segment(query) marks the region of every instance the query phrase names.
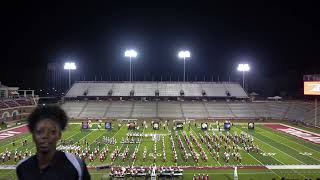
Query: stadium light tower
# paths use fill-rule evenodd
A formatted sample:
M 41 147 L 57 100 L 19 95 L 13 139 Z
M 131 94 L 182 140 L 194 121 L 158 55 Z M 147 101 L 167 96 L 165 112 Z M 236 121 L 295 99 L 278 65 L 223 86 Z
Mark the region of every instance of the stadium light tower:
M 130 78 L 129 79 L 131 83 L 132 80 L 132 73 L 131 69 L 132 67 L 131 63 L 131 59 L 137 57 L 137 52 L 134 50 L 126 50 L 124 55 L 125 57 L 129 57 L 130 63 Z
M 184 73 L 183 80 L 185 83 L 185 62 L 186 58 L 190 58 L 191 56 L 189 51 L 185 50 L 186 51 L 181 51 L 178 53 L 178 57 L 181 58 L 183 58 L 184 62 Z
M 250 71 L 250 67 L 249 64 L 239 64 L 237 68 L 238 71 L 242 71 L 243 75 L 242 79 L 243 83 L 242 84 L 244 89 L 245 89 L 244 82 L 245 72 Z
M 73 62 L 66 62 L 64 65 L 64 69 L 69 71 L 69 89 L 71 86 L 71 70 L 76 70 L 76 64 Z

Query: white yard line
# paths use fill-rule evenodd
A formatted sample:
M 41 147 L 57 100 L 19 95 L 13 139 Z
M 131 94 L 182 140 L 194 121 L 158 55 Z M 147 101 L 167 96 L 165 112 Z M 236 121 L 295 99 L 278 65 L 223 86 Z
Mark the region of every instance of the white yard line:
M 244 151 L 246 153 L 249 155 L 263 166 L 266 166 L 264 164 L 253 156 L 251 154 Z M 273 157 L 270 158 L 272 158 L 283 164 L 286 164 L 277 159 Z M 280 176 L 275 172 L 272 170 L 271 171 L 279 177 L 281 178 L 281 176 Z M 237 128 L 238 130 L 242 130 L 238 127 Z M 262 152 L 266 152 L 264 151 L 261 149 Z M 256 138 L 255 136 L 254 138 Z
M 101 135 L 94 139 L 92 143 L 89 144 L 89 148 L 95 141 L 96 140 L 105 134 L 105 133 L 104 131 Z M 89 166 L 91 163 L 88 164 L 88 165 Z M 75 142 L 74 144 L 76 144 Z
M 291 128 L 306 132 L 314 135 L 320 136 L 320 134 L 306 130 L 295 127 L 285 124 L 283 124 L 281 123 L 280 125 L 286 126 Z
M 25 124 L 21 125 L 14 127 L 6 129 L 0 131 L 0 135 L 2 132 L 10 131 L 14 131 L 14 129 L 19 128 L 23 126 L 27 126 L 28 125 Z M 25 131 L 27 132 L 22 132 L 19 134 L 13 135 L 15 136 L 10 137 L 0 140 L 0 142 L 5 140 L 7 139 L 14 138 L 18 136 L 20 136 L 29 132 L 30 131 Z M 12 144 L 12 141 L 8 143 L 1 146 L 0 147 L 2 148 L 4 147 Z M 22 142 L 25 138 L 26 139 L 27 138 L 20 137 L 18 138 L 22 141 L 16 141 L 18 142 Z M 22 138 L 23 140 L 21 140 Z M 28 138 L 29 140 L 29 137 Z
M 270 157 L 280 162 L 280 163 L 284 164 L 279 166 L 284 166 L 282 165 L 286 166 L 285 165 L 285 163 L 281 161 L 274 157 Z M 274 147 L 260 140 L 259 138 L 255 137 L 254 138 L 264 143 L 265 144 L 269 145 L 270 147 Z M 263 165 L 263 164 L 249 153 L 247 153 L 261 164 Z M 280 177 L 278 174 L 273 171 L 274 170 L 268 169 L 270 170 L 275 174 Z M 294 170 L 293 171 L 299 174 L 300 176 L 301 174 Z M 305 178 L 306 178 L 303 174 L 302 176 Z M 262 149 L 261 148 L 261 151 L 264 152 L 266 151 L 262 151 Z M 280 151 L 284 153 L 284 152 L 278 149 Z M 289 155 L 286 153 L 285 153 L 285 154 Z M 238 127 L 237 129 L 239 129 Z
M 121 129 L 122 127 L 119 129 L 118 130 L 111 138 L 114 138 L 118 133 Z M 97 157 L 101 155 L 102 152 L 100 152 L 97 156 Z M 89 166 L 94 162 L 91 162 L 87 165 Z M 119 150 L 120 152 L 120 149 Z
M 320 165 L 267 165 L 269 166 L 265 166 L 269 169 L 287 169 L 291 170 L 296 169 L 315 169 L 319 170 L 320 169 Z
M 91 134 L 91 133 L 95 131 L 92 131 L 85 136 L 78 140 L 79 141 Z M 75 133 L 75 134 L 65 139 L 65 140 L 69 139 L 78 134 L 80 133 Z M 36 148 L 36 146 L 35 146 L 31 149 L 29 150 L 32 150 Z M 75 144 L 75 143 L 74 142 L 74 144 Z M 60 145 L 60 144 L 59 143 L 59 145 Z M 57 146 L 58 146 L 58 145 L 57 144 Z
M 168 131 L 167 135 L 169 136 L 169 143 L 171 143 L 169 133 L 169 129 L 167 126 L 167 133 Z M 172 150 L 172 160 L 174 160 L 174 155 L 173 157 L 174 154 Z M 172 139 L 174 138 L 173 134 L 173 130 L 171 133 Z M 175 145 L 174 143 L 174 147 L 176 150 L 176 144 L 174 141 Z M 176 161 L 175 166 L 177 166 L 177 162 Z M 172 145 L 171 144 L 171 146 L 172 146 Z
M 279 135 L 275 134 L 276 135 L 283 139 L 288 140 L 296 144 L 301 145 L 304 147 L 309 149 L 315 152 L 318 152 L 301 144 L 297 143 L 294 141 L 283 137 Z M 287 145 L 283 143 L 282 144 L 280 140 L 280 144 L 284 145 L 292 149 L 294 149 L 292 147 Z M 315 160 L 319 162 L 320 162 L 320 160 L 315 158 L 311 156 L 308 156 Z M 273 133 L 270 132 L 266 132 L 271 134 Z
M 139 144 L 138 145 L 138 149 L 137 154 L 139 152 L 139 148 L 143 137 L 142 137 Z M 143 135 L 145 130 L 145 125 L 142 133 Z M 132 167 L 134 165 L 135 161 L 135 159 L 132 163 Z
M 178 132 L 179 137 L 180 135 L 181 140 L 181 141 L 183 144 L 183 145 L 188 153 L 192 155 L 192 154 L 188 146 L 184 137 L 182 133 L 182 132 L 181 130 L 179 135 L 179 130 Z M 180 150 L 182 155 L 183 155 L 182 152 L 182 151 L 179 146 L 179 152 Z M 198 162 L 197 164 L 199 165 Z M 191 141 L 190 143 L 192 143 Z M 194 160 L 193 158 L 192 160 Z M 189 160 L 189 157 L 188 158 Z
M 119 149 L 119 153 L 121 153 L 121 150 L 124 145 L 124 144 L 123 142 Z M 115 157 L 118 158 L 120 156 Z M 113 163 L 112 161 L 111 163 Z M 124 163 L 123 161 L 122 163 Z M 115 158 L 115 160 L 116 160 L 116 159 Z
M 27 124 L 21 124 L 23 125 L 16 126 L 9 128 L 1 130 L 0 129 L 0 133 L 6 131 L 15 130 L 13 129 L 19 128 L 23 126 L 27 126 Z M 27 132 L 28 132 L 28 131 L 27 130 Z
M 306 146 L 302 144 L 300 144 L 298 143 L 293 140 L 286 138 L 277 134 L 274 135 L 278 135 L 276 136 L 283 138 L 292 142 L 299 145 L 311 150 L 317 152 L 315 150 Z M 284 132 L 281 131 L 279 131 L 275 129 L 273 130 L 276 130 L 276 131 L 282 133 L 280 132 L 285 133 Z M 309 142 L 311 141 L 307 141 L 303 139 L 301 140 L 304 140 L 305 142 Z M 268 131 L 266 132 L 272 134 L 274 134 Z M 284 133 L 287 134 L 285 135 L 290 135 L 291 138 L 292 135 Z M 295 136 L 293 137 L 295 137 L 299 139 L 301 139 Z M 312 141 L 311 143 L 313 144 Z
M 21 138 L 17 141 L 15 141 L 16 145 L 17 143 L 21 144 L 22 141 L 26 139 L 30 140 L 28 139 L 32 140 L 32 138 L 28 137 L 22 138 L 24 137 Z M 8 143 L 3 145 L 4 146 L 0 146 L 0 148 L 1 148 L 12 145 L 12 141 Z M 18 146 L 20 147 L 15 147 L 17 148 L 24 147 L 22 146 Z M 16 136 L 22 135 L 23 134 L 20 134 Z M 27 135 L 30 136 L 32 135 Z M 11 137 L 12 138 L 15 136 Z
M 21 144 L 21 143 L 24 139 L 31 140 L 32 140 L 32 136 L 31 138 L 32 135 L 31 134 L 29 135 L 28 136 L 24 138 L 19 138 L 21 139 L 15 142 L 20 144 Z M 0 147 L 2 148 L 6 146 L 8 146 L 12 144 L 12 142 L 9 143 L 2 146 Z M 15 149 L 18 149 L 23 147 L 25 146 L 20 145 L 22 146 L 16 146 Z M 74 136 L 75 135 L 79 133 L 76 133 L 74 134 L 68 138 L 66 139 L 68 139 Z M 57 146 L 59 145 L 58 143 Z M 33 147 L 32 149 L 34 149 Z M 12 151 L 11 149 L 10 151 Z M 28 137 L 29 136 L 31 137 Z
M 192 129 L 192 126 L 191 129 L 190 127 L 191 131 L 195 133 L 195 134 L 198 138 L 199 139 L 200 139 L 196 132 Z M 221 163 L 219 161 L 215 161 L 218 162 L 218 163 L 221 167 Z M 209 154 L 211 155 L 210 152 Z M 206 148 L 206 147 L 205 146 L 205 148 Z M 215 159 L 214 158 L 214 160 L 215 160 Z
M 246 154 L 248 154 L 254 159 L 258 162 L 263 166 L 265 166 L 262 162 L 257 159 L 249 153 Z M 282 177 L 277 174 L 277 173 L 270 169 L 270 171 L 271 171 L 275 174 L 280 178 Z M 279 160 L 279 162 L 280 162 L 280 161 Z
M 271 157 L 278 161 L 285 165 L 286 164 L 276 158 L 275 157 Z M 272 147 L 274 147 L 262 141 L 256 137 L 255 136 L 256 139 Z M 305 179 L 306 177 L 305 176 L 299 173 L 293 169 L 292 170 L 300 175 L 302 175 Z M 282 151 L 277 148 L 274 148 L 279 150 L 279 151 L 284 152 Z M 291 156 L 289 155 L 290 154 L 285 153 L 290 156 L 290 157 L 294 158 Z M 301 162 L 302 163 L 301 161 L 295 158 L 293 159 L 295 159 Z
M 277 148 L 272 146 L 269 144 L 264 142 L 255 136 L 253 136 L 255 140 L 256 139 L 269 146 L 276 149 L 285 154 L 291 157 L 304 164 L 304 163 L 297 159 L 284 152 Z M 276 158 L 275 157 L 271 157 L 274 159 L 278 161 L 283 164 L 286 164 Z M 253 157 L 252 155 L 248 153 L 249 155 Z M 262 151 L 262 149 L 261 148 L 261 151 L 264 152 L 266 151 Z M 237 129 L 241 130 L 238 128 L 237 128 Z
M 275 147 L 270 145 L 270 144 L 264 142 L 258 138 L 254 136 L 254 138 L 269 146 L 276 149 L 285 154 L 298 161 L 303 164 L 306 164 L 301 161 L 286 153 L 279 149 Z M 279 159 L 274 158 L 277 160 Z M 281 162 L 280 160 L 279 162 Z
M 264 142 L 257 138 L 257 137 L 254 136 L 253 135 L 254 139 L 256 139 L 264 143 L 265 144 L 266 144 L 271 147 L 273 148 L 274 147 Z M 274 157 L 270 157 L 277 161 L 283 164 L 284 166 L 285 164 L 285 163 L 281 161 Z M 257 159 L 253 157 L 250 153 L 246 153 L 248 154 L 252 157 L 257 160 Z M 261 149 L 260 148 L 261 151 L 267 153 Z M 240 129 L 237 127 L 238 130 L 242 130 Z M 284 152 L 282 151 L 278 149 L 279 151 Z M 261 163 L 260 160 L 259 162 Z
M 80 133 L 75 133 L 75 134 L 65 139 L 65 140 L 69 139 L 74 136 Z M 89 133 L 85 136 L 80 139 L 79 140 L 79 141 L 86 137 L 93 132 L 93 131 Z M 36 146 L 34 146 L 34 147 L 30 149 L 30 151 L 36 148 Z M 21 147 L 23 147 L 22 145 Z M 58 147 L 58 144 L 57 145 Z
M 21 143 L 24 139 L 31 140 L 32 140 L 32 135 L 31 134 L 29 135 L 26 137 L 24 138 L 22 138 L 18 141 L 15 143 L 20 143 L 21 145 Z M 13 143 L 11 142 L 2 146 L 1 147 L 1 148 L 7 146 L 11 145 Z M 15 149 L 21 148 L 25 146 L 20 145 L 22 146 L 15 147 Z M 76 133 L 71 136 L 66 139 L 68 139 L 76 135 L 77 134 L 79 133 Z M 57 146 L 59 145 L 58 143 Z M 36 147 L 32 148 L 33 149 Z M 30 136 L 29 138 L 28 136 Z

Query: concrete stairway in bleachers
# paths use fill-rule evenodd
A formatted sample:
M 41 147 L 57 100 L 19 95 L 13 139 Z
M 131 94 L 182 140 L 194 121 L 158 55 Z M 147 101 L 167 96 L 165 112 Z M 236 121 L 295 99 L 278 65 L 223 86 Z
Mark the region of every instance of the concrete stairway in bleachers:
M 103 117 L 106 117 L 106 115 L 108 111 L 112 104 L 112 101 L 110 101 L 104 112 Z
M 77 117 L 81 117 L 81 115 L 87 107 L 88 103 L 88 101 L 86 101 L 86 102 L 77 116 Z

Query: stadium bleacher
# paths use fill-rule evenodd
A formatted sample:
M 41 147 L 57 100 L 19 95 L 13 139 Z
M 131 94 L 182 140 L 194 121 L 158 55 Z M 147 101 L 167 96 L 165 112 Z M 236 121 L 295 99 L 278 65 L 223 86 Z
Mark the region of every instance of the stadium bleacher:
M 30 99 L 15 99 L 16 102 L 21 106 L 29 106 L 33 105 Z
M 137 101 L 139 102 L 134 102 L 134 106 L 133 111 L 131 116 L 134 117 L 148 117 L 152 118 L 153 117 L 157 117 L 157 102 L 143 102 Z
M 8 106 L 4 103 L 1 101 L 0 102 L 0 109 L 4 109 L 10 107 Z
M 195 118 L 204 119 L 208 118 L 227 119 L 286 119 L 310 123 L 314 123 L 315 113 L 313 104 L 309 102 L 302 102 L 298 101 L 292 102 L 271 101 L 249 102 L 242 100 L 248 98 L 247 94 L 238 83 L 223 83 L 201 82 L 107 82 L 76 82 L 70 89 L 65 97 L 83 97 L 85 92 L 87 96 L 94 97 L 102 97 L 106 96 L 123 97 L 131 96 L 140 97 L 155 97 L 157 91 L 159 97 L 181 97 L 181 93 L 186 97 L 201 97 L 205 95 L 207 97 L 226 98 L 233 97 L 241 101 L 202 101 L 198 100 L 187 101 L 171 100 L 165 99 L 158 101 L 147 101 L 143 100 L 125 101 L 114 100 L 112 101 L 70 101 L 66 100 L 62 107 L 66 110 L 69 116 L 75 118 Z M 18 102 L 10 101 L 6 102 L 0 103 L 0 107 L 13 106 L 26 103 L 25 101 Z M 320 115 L 320 107 L 319 105 L 317 115 Z
M 190 102 L 186 102 L 182 103 L 182 110 L 185 118 L 199 118 L 208 117 L 208 113 L 205 107 L 204 103 Z
M 208 83 L 210 84 L 201 84 L 201 89 L 202 89 L 206 92 L 207 96 L 220 97 L 226 97 L 226 90 L 224 86 L 222 85 L 224 84 L 217 84 L 211 83 L 213 84 Z
M 12 100 L 6 100 L 4 101 L 3 101 L 6 105 L 12 108 L 13 107 L 18 107 L 19 105 L 16 101 Z
M 130 91 L 133 90 L 133 83 L 113 83 L 113 89 L 112 87 L 113 93 L 112 97 L 113 96 L 130 96 Z
M 207 102 L 209 103 L 205 103 L 208 111 L 209 117 L 214 118 L 233 118 L 234 116 L 230 109 L 226 103 L 221 103 Z
M 283 102 L 274 102 L 272 103 L 267 103 L 267 106 L 270 113 L 271 118 L 280 119 L 284 119 L 286 115 L 287 111 L 288 112 L 290 105 L 290 104 Z
M 159 96 L 168 96 L 175 97 L 180 96 L 181 85 L 180 84 L 172 83 L 158 83 Z
M 83 96 L 84 92 L 89 89 L 90 85 L 94 83 L 90 83 L 80 82 L 81 83 L 76 83 L 72 85 L 72 86 L 68 92 L 66 96 L 67 97 L 72 97 Z
M 311 104 L 303 103 L 299 104 L 298 102 L 294 103 L 264 102 L 252 102 L 248 103 L 237 102 L 239 103 L 231 102 L 205 102 L 197 101 L 193 102 L 189 101 L 182 102 L 176 101 L 169 102 L 165 101 L 104 101 L 100 102 L 96 101 L 87 101 L 89 102 L 81 101 L 68 101 L 61 106 L 66 110 L 69 117 L 76 118 L 192 118 L 205 119 L 209 118 L 226 119 L 258 119 L 262 118 L 273 119 L 287 119 L 310 123 L 310 124 L 314 123 L 314 108 Z M 318 107 L 318 116 L 320 116 L 320 107 Z
M 107 112 L 106 111 L 105 117 L 114 118 L 126 118 L 131 117 L 131 114 L 133 110 L 133 102 L 127 102 L 115 101 L 117 102 L 112 102 Z
M 30 100 L 32 99 L 26 98 L 16 98 L 14 99 L 5 99 L 0 101 L 0 109 L 11 108 L 13 108 L 21 106 L 32 106 L 34 105 L 32 101 Z
M 240 85 L 240 84 L 231 83 L 227 83 L 223 85 L 225 86 L 225 87 L 228 92 L 230 92 L 230 95 L 235 97 L 242 98 L 246 98 L 247 96 L 246 92 L 244 90 Z
M 316 117 L 317 115 L 317 120 L 320 114 L 320 106 L 317 107 L 317 112 L 315 112 L 315 110 L 314 105 L 312 108 L 307 110 L 304 114 L 304 119 L 303 117 L 302 121 L 307 123 L 310 124 L 314 124 L 315 115 Z M 318 120 L 317 123 L 318 127 L 320 124 L 320 123 Z
M 81 109 L 84 109 L 80 112 L 79 113 L 79 117 L 88 118 L 96 118 L 103 117 L 105 112 L 109 106 L 110 106 L 111 102 L 103 102 L 97 101 L 99 102 L 93 101 L 89 101 L 87 105 L 83 105 L 85 106 Z
M 87 103 L 87 102 L 78 101 L 80 102 L 74 101 L 70 101 L 68 102 L 63 104 L 62 107 L 67 113 L 68 116 L 72 118 L 78 117 L 79 113 L 80 115 L 81 109 L 82 111 Z
M 93 86 L 89 86 L 88 88 L 88 92 L 87 96 L 108 96 L 108 93 L 111 88 L 112 90 L 112 84 L 98 83 L 97 84 Z
M 186 97 L 187 96 L 202 96 L 202 89 L 200 85 L 201 84 L 189 83 L 181 83 L 181 88 L 184 92 Z
M 113 92 L 111 96 L 130 96 L 130 91 L 134 92 L 133 96 L 154 96 L 157 89 L 160 97 L 176 97 L 181 96 L 180 91 L 184 92 L 183 96 L 190 97 L 203 97 L 202 91 L 206 92 L 206 97 L 227 97 L 244 98 L 248 98 L 246 93 L 239 84 L 235 83 L 230 83 L 226 82 L 222 83 L 208 82 L 131 82 L 133 83 L 125 82 L 76 82 L 69 90 L 65 97 L 93 96 L 109 96 L 108 92 L 111 90 Z M 226 93 L 229 92 L 229 94 Z
M 257 102 L 259 103 L 248 103 L 248 104 L 255 113 L 257 118 L 270 118 L 271 116 L 266 103 L 262 102 Z
M 159 117 L 172 118 L 183 118 L 182 110 L 181 107 L 181 103 L 179 102 L 158 102 L 158 115 Z
M 255 112 L 248 104 L 249 103 L 230 103 L 226 104 L 228 105 L 231 111 L 237 119 L 238 118 L 256 118 L 257 116 Z
M 134 84 L 135 97 L 136 96 L 155 96 L 155 91 L 158 90 L 157 83 L 149 82 L 151 83 L 145 83 L 141 82 L 139 83 L 140 82 Z
M 312 108 L 308 107 L 310 108 L 306 107 L 303 103 L 299 104 L 301 103 L 291 103 L 290 108 L 286 116 L 286 118 L 291 119 L 295 119 L 299 121 L 302 121 L 304 118 L 304 114 L 310 109 Z

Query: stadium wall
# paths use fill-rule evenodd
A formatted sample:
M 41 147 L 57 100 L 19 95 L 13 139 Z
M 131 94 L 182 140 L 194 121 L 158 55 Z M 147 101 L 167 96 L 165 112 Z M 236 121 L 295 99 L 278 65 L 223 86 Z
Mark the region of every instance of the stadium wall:
M 0 109 L 0 122 L 4 121 L 9 122 L 15 121 L 17 120 L 26 119 L 30 113 L 34 110 L 35 106 L 27 106 L 25 107 L 19 107 L 3 109 Z

